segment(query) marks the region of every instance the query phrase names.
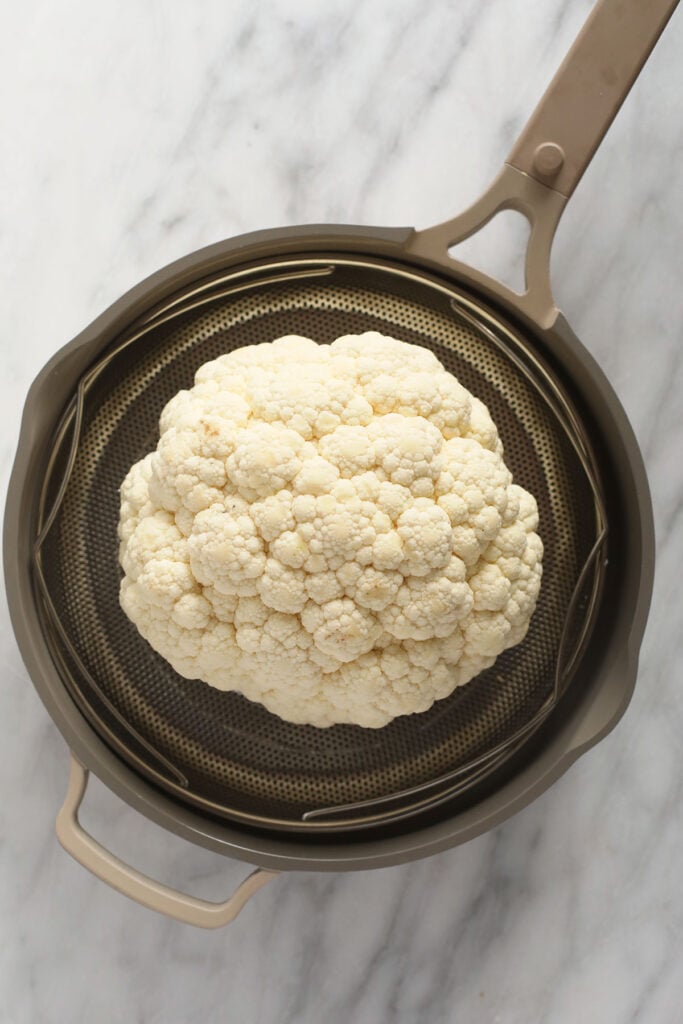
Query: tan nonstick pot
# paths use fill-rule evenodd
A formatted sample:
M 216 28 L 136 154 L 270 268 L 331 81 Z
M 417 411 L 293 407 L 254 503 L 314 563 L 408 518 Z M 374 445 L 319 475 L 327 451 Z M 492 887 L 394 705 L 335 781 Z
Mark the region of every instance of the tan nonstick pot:
M 631 699 L 655 568 L 652 509 L 644 466 L 632 429 L 609 383 L 554 304 L 550 283 L 550 249 L 564 207 L 672 12 L 674 0 L 600 0 L 491 187 L 459 217 L 427 230 L 311 226 L 252 233 L 205 248 L 159 271 L 126 294 L 48 362 L 29 389 L 7 501 L 4 528 L 5 575 L 13 627 L 30 677 L 73 754 L 67 798 L 56 823 L 60 842 L 82 865 L 139 903 L 198 926 L 215 927 L 231 920 L 254 891 L 281 870 L 363 870 L 410 861 L 460 844 L 503 821 L 535 798 L 616 724 Z M 129 466 L 156 445 L 158 416 L 168 398 L 191 381 L 196 366 L 226 350 L 296 332 L 320 341 L 375 329 L 429 348 L 492 410 L 515 478 L 538 498 L 545 551 L 543 591 L 528 636 L 489 670 L 423 715 L 406 716 L 377 731 L 342 725 L 324 730 L 284 723 L 242 697 L 179 678 L 139 637 L 119 608 L 116 530 L 119 486 Z M 252 864 L 258 868 L 227 902 L 216 904 L 186 896 L 149 879 L 105 850 L 77 821 L 89 770 L 145 816 L 197 844 Z M 451 257 L 448 251 L 506 208 L 522 213 L 530 227 L 522 295 Z

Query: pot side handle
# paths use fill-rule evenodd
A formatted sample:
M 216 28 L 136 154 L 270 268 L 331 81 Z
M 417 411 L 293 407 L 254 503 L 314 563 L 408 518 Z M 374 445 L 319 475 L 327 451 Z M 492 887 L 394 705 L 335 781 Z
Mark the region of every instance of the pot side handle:
M 189 896 L 162 884 L 137 871 L 107 850 L 83 829 L 78 818 L 78 810 L 85 794 L 89 773 L 72 753 L 69 780 L 65 801 L 57 816 L 56 827 L 57 836 L 62 847 L 79 863 L 102 881 L 139 904 L 186 924 L 209 929 L 223 926 L 234 920 L 248 900 L 264 885 L 277 876 L 278 872 L 258 868 L 246 878 L 227 901 L 216 903 Z

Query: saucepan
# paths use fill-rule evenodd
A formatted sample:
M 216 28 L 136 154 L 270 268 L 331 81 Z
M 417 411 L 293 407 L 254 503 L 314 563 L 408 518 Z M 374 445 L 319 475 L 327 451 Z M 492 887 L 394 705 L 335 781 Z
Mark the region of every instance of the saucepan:
M 614 391 L 553 301 L 549 266 L 551 243 L 567 201 L 675 7 L 675 0 L 600 0 L 492 184 L 472 207 L 442 224 L 426 229 L 317 225 L 257 232 L 215 244 L 170 265 L 136 286 L 54 356 L 39 373 L 28 394 L 7 501 L 4 529 L 5 574 L 13 626 L 29 675 L 72 753 L 70 783 L 56 826 L 61 843 L 83 866 L 140 903 L 195 925 L 213 928 L 232 919 L 255 889 L 283 870 L 363 870 L 421 858 L 464 842 L 503 821 L 539 795 L 615 725 L 631 699 L 653 582 L 654 548 L 652 509 L 644 465 L 632 430 Z M 378 731 L 340 725 L 325 729 L 289 724 L 240 696 L 181 679 L 142 640 L 119 608 L 116 529 L 120 484 L 130 466 L 156 445 L 159 413 L 171 396 L 191 382 L 195 368 L 224 351 L 290 334 L 306 334 L 321 343 L 369 329 L 427 347 L 493 412 L 514 477 L 537 497 L 545 551 L 542 595 L 524 643 L 501 656 L 495 666 L 423 714 L 403 716 Z M 80 826 L 78 812 L 90 770 L 131 806 L 170 831 L 257 869 L 223 904 L 196 899 L 157 883 L 115 857 Z M 525 216 L 530 226 L 521 294 L 454 258 L 450 250 L 509 208 Z

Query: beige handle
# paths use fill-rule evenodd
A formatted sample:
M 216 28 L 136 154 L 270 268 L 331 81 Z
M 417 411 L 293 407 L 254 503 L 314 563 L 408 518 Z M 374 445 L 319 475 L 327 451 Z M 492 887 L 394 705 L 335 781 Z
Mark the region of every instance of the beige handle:
M 679 0 L 599 0 L 505 162 L 570 197 L 677 5 Z
M 550 252 L 557 225 L 568 199 L 675 8 L 679 0 L 598 0 L 583 28 L 519 138 L 501 172 L 486 192 L 458 217 L 436 226 L 415 232 L 407 247 L 411 253 L 462 271 L 472 280 L 513 304 L 542 327 L 551 327 L 559 312 L 553 300 L 550 279 Z M 513 209 L 525 215 L 531 227 L 525 258 L 525 290 L 521 295 L 485 274 L 449 256 L 448 249 L 473 235 L 504 209 Z
M 251 873 L 227 901 L 216 903 L 192 897 L 161 884 L 134 869 L 108 851 L 83 830 L 78 819 L 78 811 L 87 787 L 88 772 L 72 754 L 68 787 L 64 803 L 57 817 L 56 828 L 58 838 L 64 849 L 82 865 L 104 882 L 138 903 L 181 922 L 204 928 L 217 928 L 229 923 L 235 918 L 252 895 L 265 884 L 277 876 L 278 872 L 258 869 Z
M 462 270 L 470 281 L 476 281 L 493 293 L 510 301 L 543 327 L 550 327 L 558 315 L 552 294 L 550 278 L 550 252 L 557 224 L 567 201 L 565 197 L 514 168 L 505 165 L 490 187 L 476 202 L 456 218 L 430 228 L 414 232 L 406 248 L 411 253 L 445 265 L 450 269 Z M 525 291 L 519 294 L 483 272 L 449 256 L 449 248 L 470 237 L 483 227 L 498 213 L 510 208 L 524 215 L 530 224 L 531 228 L 526 250 L 524 271 Z

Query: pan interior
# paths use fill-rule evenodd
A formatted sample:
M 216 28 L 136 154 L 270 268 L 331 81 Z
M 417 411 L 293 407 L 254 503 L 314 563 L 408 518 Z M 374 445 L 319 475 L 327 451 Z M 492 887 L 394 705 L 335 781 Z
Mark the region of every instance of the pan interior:
M 101 735 L 136 770 L 185 801 L 222 816 L 270 828 L 316 830 L 362 827 L 381 813 L 414 813 L 421 789 L 446 776 L 460 780 L 460 790 L 517 747 L 524 728 L 541 717 L 568 678 L 568 665 L 586 635 L 598 585 L 597 569 L 585 570 L 601 531 L 599 494 L 586 440 L 570 407 L 558 399 L 557 384 L 529 342 L 484 312 L 450 283 L 404 267 L 365 259 L 316 257 L 258 265 L 202 282 L 130 326 L 85 375 L 59 427 L 45 482 L 37 578 L 43 593 L 43 625 L 68 690 Z M 298 333 L 326 345 L 340 335 L 375 330 L 431 349 L 448 369 L 488 407 L 498 427 L 514 479 L 537 497 L 545 555 L 541 595 L 525 641 L 499 657 L 493 667 L 422 714 L 403 717 L 376 731 L 345 725 L 323 729 L 286 723 L 240 695 L 182 678 L 144 642 L 118 605 L 120 574 L 116 537 L 120 485 L 130 466 L 157 445 L 159 413 L 176 391 L 191 386 L 196 368 L 224 352 Z M 317 817 L 315 811 L 368 801 L 368 808 Z

